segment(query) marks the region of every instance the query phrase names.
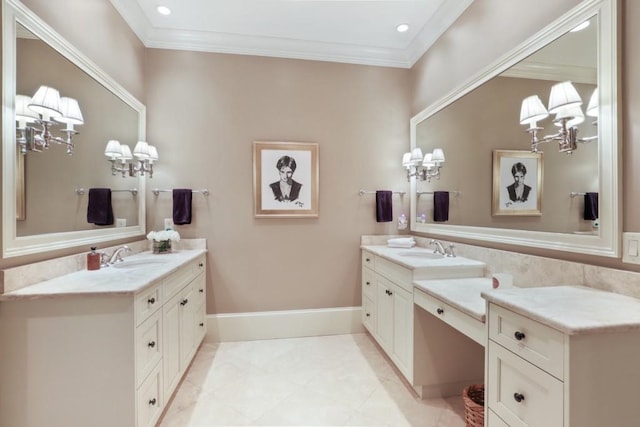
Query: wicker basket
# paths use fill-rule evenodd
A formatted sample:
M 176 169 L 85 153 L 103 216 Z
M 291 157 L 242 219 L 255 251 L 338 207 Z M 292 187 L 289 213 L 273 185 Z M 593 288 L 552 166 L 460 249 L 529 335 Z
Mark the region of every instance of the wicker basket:
M 465 406 L 465 419 L 467 427 L 484 427 L 484 384 L 475 384 L 467 387 L 463 390 L 463 398 Z

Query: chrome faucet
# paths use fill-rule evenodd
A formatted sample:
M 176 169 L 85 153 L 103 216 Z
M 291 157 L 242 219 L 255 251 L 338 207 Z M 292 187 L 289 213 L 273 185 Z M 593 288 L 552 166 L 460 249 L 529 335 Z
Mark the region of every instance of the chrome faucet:
M 434 253 L 440 254 L 444 256 L 446 255 L 446 252 L 443 245 L 439 240 L 431 239 L 429 243 L 430 245 L 434 245 L 435 246 Z
M 101 256 L 102 266 L 106 266 L 111 265 L 118 261 L 123 261 L 121 254 L 123 251 L 128 252 L 132 250 L 126 244 L 114 250 L 114 251 L 110 256 L 103 252 L 102 251 Z

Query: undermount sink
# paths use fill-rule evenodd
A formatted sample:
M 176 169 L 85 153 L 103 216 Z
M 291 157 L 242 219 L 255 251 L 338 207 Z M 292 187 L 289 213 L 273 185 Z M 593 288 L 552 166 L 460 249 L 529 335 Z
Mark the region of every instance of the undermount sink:
M 127 260 L 126 257 L 123 261 L 113 264 L 112 267 L 120 269 L 133 269 L 154 266 L 158 266 L 166 263 L 168 260 L 163 259 L 159 258 L 151 258 L 141 259 Z
M 442 259 L 443 257 L 444 256 L 438 253 L 419 251 L 405 251 L 403 252 L 399 252 L 398 255 L 401 256 L 414 257 L 424 259 Z

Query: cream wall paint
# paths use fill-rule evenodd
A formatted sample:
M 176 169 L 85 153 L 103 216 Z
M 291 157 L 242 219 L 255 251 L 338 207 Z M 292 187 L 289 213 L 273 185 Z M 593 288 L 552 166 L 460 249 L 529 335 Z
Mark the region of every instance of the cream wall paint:
M 396 222 L 381 224 L 375 222 L 375 195 L 358 196 L 358 190 L 392 189 L 408 191 L 408 184 L 399 162 L 408 145 L 409 93 L 409 70 L 310 61 L 148 49 L 145 75 L 148 116 L 148 139 L 158 146 L 161 158 L 150 186 L 164 188 L 209 188 L 211 196 L 194 195 L 193 224 L 177 227 L 182 236 L 208 238 L 208 313 L 226 313 L 335 307 L 360 305 L 359 269 L 360 263 L 359 243 L 361 234 L 397 232 Z M 255 219 L 253 213 L 252 143 L 256 140 L 314 142 L 319 144 L 320 172 L 319 219 Z M 164 217 L 171 217 L 171 193 L 162 194 L 147 201 L 149 228 L 161 229 Z M 399 213 L 400 196 L 394 196 L 394 221 Z

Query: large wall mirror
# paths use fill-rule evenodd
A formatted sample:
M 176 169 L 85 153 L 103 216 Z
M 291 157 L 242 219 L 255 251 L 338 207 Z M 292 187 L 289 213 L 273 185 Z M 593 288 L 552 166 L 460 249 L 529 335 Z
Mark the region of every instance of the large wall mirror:
M 17 0 L 3 0 L 3 258 L 11 257 L 137 236 L 145 234 L 145 177 L 123 177 L 119 174 L 114 177 L 103 153 L 108 140 L 118 140 L 129 145 L 145 139 L 145 107 L 128 92 Z M 23 150 L 17 141 L 16 118 L 17 95 L 33 96 L 42 85 L 56 88 L 62 96 L 76 99 L 81 108 L 84 124 L 75 127 L 79 134 L 73 136 L 73 154 L 69 155 L 65 144 L 52 143 L 46 150 Z M 88 222 L 88 192 L 89 188 L 110 188 L 114 222 L 109 225 L 98 225 Z M 64 123 L 52 128 L 51 134 L 65 138 Z
M 411 148 L 420 147 L 425 154 L 438 147 L 444 149 L 445 160 L 440 179 L 428 181 L 411 178 L 412 231 L 432 234 L 614 257 L 618 257 L 621 217 L 618 181 L 620 174 L 618 126 L 618 9 L 616 0 L 586 0 L 466 83 L 415 116 L 411 121 Z M 531 136 L 520 123 L 521 103 L 527 96 L 538 95 L 546 108 L 551 86 L 570 80 L 583 101 L 581 108 L 583 115 L 595 91 L 598 104 L 597 117 L 585 116 L 584 121 L 577 125 L 579 143 L 569 154 L 554 141 L 538 144 L 539 158 L 531 156 Z M 502 188 L 514 182 L 508 162 L 530 164 L 524 179 L 539 197 L 538 205 L 520 211 L 506 199 L 505 210 L 496 209 Z M 447 222 L 433 222 L 434 191 L 449 191 L 449 216 Z M 555 134 L 557 130 L 552 115 L 537 123 L 539 137 Z M 598 199 L 598 220 L 586 219 L 585 202 L 592 201 L 595 193 Z M 585 23 L 590 25 L 579 31 L 570 31 Z

